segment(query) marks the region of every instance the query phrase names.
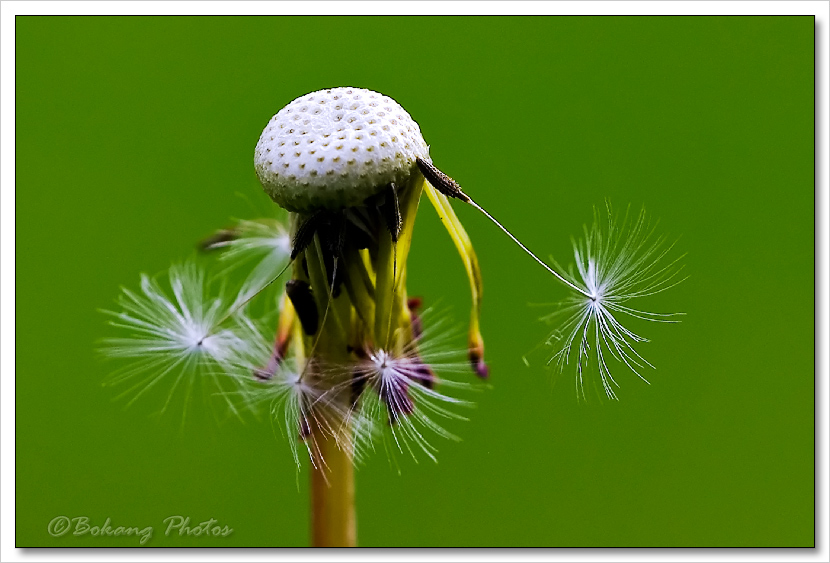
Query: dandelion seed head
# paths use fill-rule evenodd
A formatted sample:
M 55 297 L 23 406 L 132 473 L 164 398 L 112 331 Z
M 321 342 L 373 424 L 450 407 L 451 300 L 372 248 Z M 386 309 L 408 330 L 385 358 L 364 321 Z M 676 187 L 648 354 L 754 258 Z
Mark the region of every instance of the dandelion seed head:
M 273 116 L 261 135 L 255 151 L 255 169 L 264 189 L 277 204 L 291 211 L 307 211 L 321 208 L 336 209 L 358 205 L 393 182 L 403 185 L 414 168 L 416 158 L 429 160 L 428 149 L 418 125 L 396 101 L 377 92 L 360 88 L 342 87 L 317 91 L 295 99 Z

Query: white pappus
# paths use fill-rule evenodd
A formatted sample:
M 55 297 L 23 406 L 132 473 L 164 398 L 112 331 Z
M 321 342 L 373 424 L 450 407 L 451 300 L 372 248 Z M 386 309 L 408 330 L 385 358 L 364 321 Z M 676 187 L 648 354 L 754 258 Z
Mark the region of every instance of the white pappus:
M 210 297 L 206 273 L 194 262 L 172 265 L 167 273 L 167 289 L 146 275 L 141 276 L 140 293 L 124 288 L 117 299 L 120 311 L 101 311 L 111 317 L 110 325 L 126 331 L 126 336 L 103 338 L 100 350 L 105 357 L 127 359 L 132 361 L 112 373 L 105 383 L 113 386 L 126 387 L 119 396 L 133 395 L 130 404 L 163 381 L 167 384 L 168 395 L 161 409 L 162 414 L 178 391 L 184 393 L 185 410 L 195 388 L 199 387 L 205 394 L 221 396 L 232 413 L 239 414 L 236 398 L 243 389 L 243 377 L 248 367 L 264 356 L 267 360 L 270 349 L 256 324 L 245 316 L 243 308 L 233 307 L 235 299 L 226 297 L 223 290 Z
M 629 303 L 635 299 L 659 293 L 683 281 L 677 277 L 683 268 L 677 264 L 683 255 L 669 261 L 665 258 L 674 245 L 667 244 L 664 236 L 654 237 L 654 226 L 649 224 L 644 209 L 633 220 L 628 209 L 619 225 L 608 205 L 606 222 L 602 220 L 600 212 L 596 209 L 591 227 L 584 226 L 584 239 L 573 241 L 576 272 L 571 267 L 564 276 L 579 290 L 559 304 L 557 310 L 544 317 L 545 321 L 560 325 L 549 336 L 545 344 L 554 350 L 547 364 L 556 364 L 561 371 L 575 359 L 577 392 L 584 398 L 584 368 L 591 359 L 595 360 L 605 394 L 612 399 L 617 398 L 614 388 L 619 386 L 607 364 L 610 358 L 624 364 L 644 381 L 648 382 L 641 372 L 644 367 L 655 367 L 635 349 L 635 345 L 649 341 L 622 324 L 620 320 L 623 316 L 650 321 L 674 323 L 682 313 L 655 313 L 632 307 Z M 559 271 L 566 271 L 554 262 Z

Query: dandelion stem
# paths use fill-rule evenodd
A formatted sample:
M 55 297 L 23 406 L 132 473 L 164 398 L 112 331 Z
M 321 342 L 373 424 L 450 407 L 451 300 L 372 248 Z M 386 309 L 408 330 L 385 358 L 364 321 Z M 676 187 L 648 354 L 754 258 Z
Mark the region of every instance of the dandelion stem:
M 352 457 L 349 452 L 339 447 L 336 440 L 330 436 L 320 435 L 316 440 L 325 464 L 319 463 L 311 468 L 311 539 L 312 547 L 355 547 L 357 542 L 356 531 L 354 473 Z

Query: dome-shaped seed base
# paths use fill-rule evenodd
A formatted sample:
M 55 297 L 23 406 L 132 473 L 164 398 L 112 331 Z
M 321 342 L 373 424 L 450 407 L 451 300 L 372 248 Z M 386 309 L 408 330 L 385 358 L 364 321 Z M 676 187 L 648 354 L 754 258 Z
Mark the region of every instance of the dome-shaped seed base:
M 273 116 L 260 137 L 255 150 L 255 167 L 257 175 L 265 190 L 276 203 L 291 211 L 310 211 L 322 208 L 335 209 L 357 205 L 380 191 L 391 182 L 403 184 L 416 167 L 416 157 L 430 162 L 428 149 L 418 125 L 402 107 L 392 99 L 374 91 L 359 88 L 343 87 L 313 92 L 294 100 Z

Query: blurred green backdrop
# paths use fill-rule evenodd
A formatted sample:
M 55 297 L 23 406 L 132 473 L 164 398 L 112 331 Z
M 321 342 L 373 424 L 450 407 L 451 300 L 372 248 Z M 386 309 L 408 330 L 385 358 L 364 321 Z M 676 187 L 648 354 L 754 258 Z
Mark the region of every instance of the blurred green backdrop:
M 111 367 L 95 355 L 95 341 L 111 332 L 98 308 L 112 307 L 120 285 L 137 287 L 139 272 L 157 273 L 192 252 L 196 241 L 234 217 L 252 218 L 270 207 L 252 171 L 253 146 L 269 118 L 293 97 L 328 86 L 351 85 L 378 90 L 398 100 L 420 124 L 435 161 L 532 248 L 568 262 L 571 235 L 578 235 L 597 204 L 645 206 L 665 234 L 678 239 L 690 279 L 644 305 L 651 310 L 688 312 L 682 325 L 635 325 L 653 339 L 642 350 L 657 367 L 647 384 L 618 369 L 621 402 L 577 401 L 571 372 L 559 377 L 521 359 L 548 334 L 534 303 L 561 300 L 566 291 L 472 209 L 456 206 L 478 250 L 485 278 L 484 329 L 492 386 L 481 386 L 469 421 L 451 425 L 463 442 L 439 442 L 439 464 L 400 458 L 400 473 L 379 454 L 358 472 L 358 530 L 362 546 L 809 546 L 813 544 L 813 19 L 809 17 L 711 18 L 85 18 L 18 17 L 16 26 L 17 546 L 137 545 L 135 538 L 50 537 L 46 526 L 55 516 L 87 516 L 92 525 L 154 526 L 153 546 L 300 546 L 308 544 L 307 471 L 297 477 L 285 441 L 268 423 L 217 422 L 198 413 L 181 428 L 178 417 L 151 418 L 158 405 L 143 401 L 126 410 L 100 382 Z M 444 307 L 463 325 L 470 301 L 461 262 L 430 206 L 422 205 L 410 269 L 410 291 Z M 235 531 L 224 539 L 164 537 L 163 518 L 186 515 L 195 523 L 214 518 Z

